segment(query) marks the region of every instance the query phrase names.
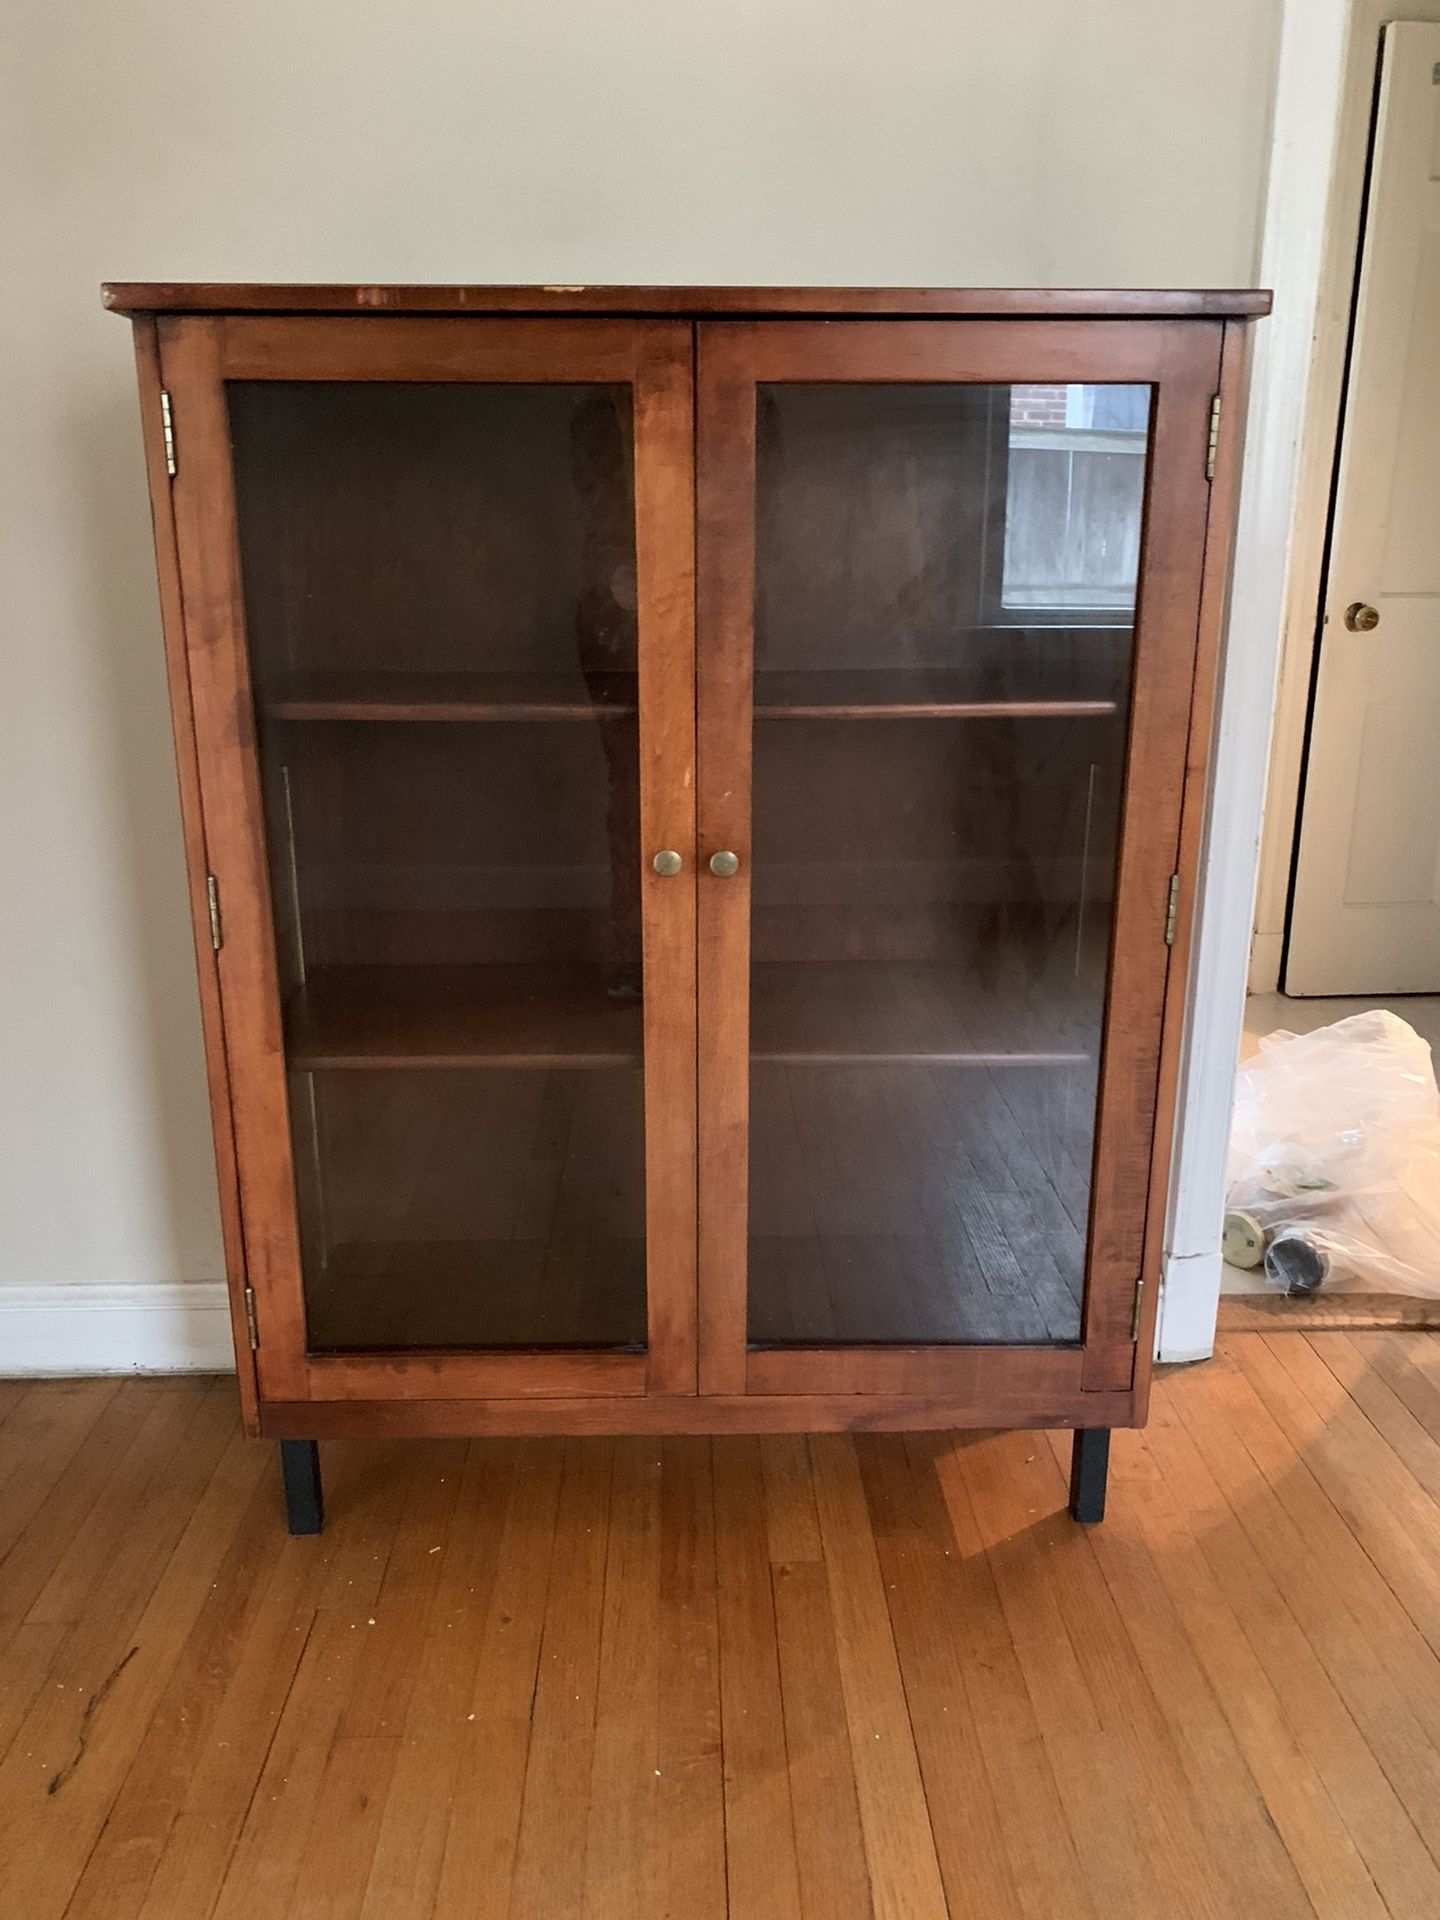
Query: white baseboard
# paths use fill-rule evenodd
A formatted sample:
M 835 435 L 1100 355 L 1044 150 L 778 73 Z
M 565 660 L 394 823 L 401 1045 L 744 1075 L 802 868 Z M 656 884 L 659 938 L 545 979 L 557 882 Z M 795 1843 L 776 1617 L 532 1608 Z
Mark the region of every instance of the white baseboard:
M 1283 947 L 1283 933 L 1257 931 L 1253 934 L 1248 982 L 1248 991 L 1253 994 L 1273 994 L 1278 991 Z
M 1165 1362 L 1190 1362 L 1210 1357 L 1214 1349 L 1222 1263 L 1218 1247 L 1212 1252 L 1188 1255 L 1169 1254 L 1163 1264 L 1155 1359 Z
M 223 1372 L 234 1370 L 234 1355 L 226 1286 L 220 1282 L 0 1286 L 0 1377 Z
M 226 1286 L 218 1282 L 0 1287 L 0 1377 L 46 1377 L 234 1371 L 234 1355 Z M 1163 1275 L 1156 1357 L 1164 1362 L 1206 1358 L 1213 1349 L 1221 1256 L 1170 1256 Z

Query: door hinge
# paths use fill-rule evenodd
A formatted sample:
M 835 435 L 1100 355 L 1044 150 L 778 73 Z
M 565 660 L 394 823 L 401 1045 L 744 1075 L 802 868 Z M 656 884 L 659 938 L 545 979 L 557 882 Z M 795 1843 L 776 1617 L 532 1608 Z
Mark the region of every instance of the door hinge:
M 218 952 L 222 945 L 222 936 L 218 886 L 215 875 L 207 875 L 206 886 L 210 932 L 213 951 Z
M 162 389 L 160 393 L 160 407 L 167 475 L 174 477 L 177 471 L 176 452 L 171 396 L 167 390 Z
M 246 1321 L 250 1350 L 259 1350 L 259 1337 L 255 1295 L 252 1287 L 247 1284 L 243 1290 Z
M 1207 480 L 1213 481 L 1216 470 L 1221 411 L 1221 397 L 1217 392 L 1211 400 L 1205 472 Z
M 1132 1313 L 1131 1331 L 1130 1336 L 1132 1343 L 1138 1343 L 1140 1335 L 1145 1279 L 1139 1278 L 1136 1282 Z
M 1176 930 L 1180 877 L 1178 871 L 1169 876 L 1164 938 L 1166 946 L 1173 946 Z

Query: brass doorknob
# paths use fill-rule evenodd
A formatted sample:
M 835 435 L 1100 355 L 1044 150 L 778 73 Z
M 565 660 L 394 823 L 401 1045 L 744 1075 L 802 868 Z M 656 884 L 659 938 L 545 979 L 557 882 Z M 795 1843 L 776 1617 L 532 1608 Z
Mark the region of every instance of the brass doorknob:
M 733 851 L 723 850 L 712 854 L 709 861 L 710 870 L 718 877 L 731 877 L 739 870 L 739 858 Z
M 1350 632 L 1370 632 L 1378 626 L 1380 617 L 1378 610 L 1373 606 L 1365 603 L 1355 602 L 1347 606 L 1344 616 L 1344 624 Z
M 654 855 L 652 864 L 655 872 L 663 877 L 673 877 L 681 872 L 683 864 L 682 854 L 674 850 L 663 849 Z

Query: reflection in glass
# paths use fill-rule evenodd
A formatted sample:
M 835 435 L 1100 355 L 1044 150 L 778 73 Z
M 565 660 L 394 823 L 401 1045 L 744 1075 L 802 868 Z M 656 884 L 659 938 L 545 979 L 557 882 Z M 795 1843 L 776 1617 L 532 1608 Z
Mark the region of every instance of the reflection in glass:
M 1056 1342 L 1079 1338 L 1095 1105 L 1127 720 L 1149 389 L 834 384 L 766 387 L 759 392 L 753 824 L 749 1332 L 754 1343 Z
M 645 1340 L 637 654 L 631 413 L 628 388 L 243 382 L 229 389 L 238 515 L 285 1030 L 307 1316 L 311 1348 L 638 1346 Z

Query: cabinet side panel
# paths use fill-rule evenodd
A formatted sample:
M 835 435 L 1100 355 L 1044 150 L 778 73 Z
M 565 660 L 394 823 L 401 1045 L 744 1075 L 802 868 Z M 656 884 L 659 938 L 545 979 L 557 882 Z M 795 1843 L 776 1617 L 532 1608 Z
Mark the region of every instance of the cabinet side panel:
M 208 867 L 170 485 L 161 410 L 161 381 L 155 320 L 143 317 L 134 323 L 134 339 L 174 742 L 195 950 L 225 1258 L 242 1415 L 247 1433 L 259 1434 L 256 1376 L 244 1303 L 246 1271 L 225 1036 L 216 961 L 211 939 L 207 883 Z
M 256 1376 L 265 1398 L 307 1397 L 306 1347 L 278 985 L 237 546 L 229 434 L 219 355 L 218 322 L 184 318 L 160 323 L 158 342 L 162 378 L 171 397 L 177 464 L 171 495 L 200 790 L 210 871 L 217 877 L 222 941 L 216 966 L 223 1012 L 247 1270 L 256 1303 L 260 1342 Z
M 1134 1384 L 1139 1423 L 1147 1417 L 1181 1066 L 1187 1018 L 1198 876 L 1208 810 L 1209 772 L 1224 632 L 1228 611 L 1232 553 L 1240 483 L 1240 459 L 1248 379 L 1249 327 L 1241 320 L 1225 326 L 1219 384 L 1220 422 L 1209 505 L 1180 836 L 1175 931 L 1168 975 L 1144 1268 L 1146 1287 L 1141 1309 Z
M 1135 1285 L 1145 1274 L 1168 983 L 1174 972 L 1166 936 L 1171 877 L 1178 863 L 1210 484 L 1206 474 L 1210 403 L 1218 383 L 1222 327 L 1215 325 L 1170 327 L 1153 413 L 1151 469 L 1144 530 L 1131 718 L 1092 1202 L 1083 1384 L 1088 1391 L 1124 1391 L 1136 1373 Z

